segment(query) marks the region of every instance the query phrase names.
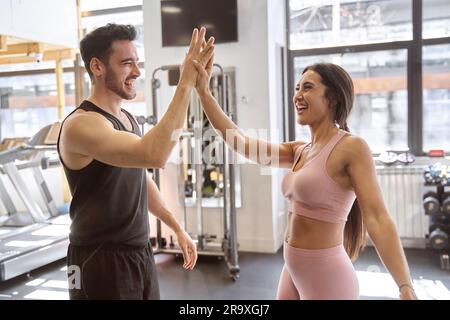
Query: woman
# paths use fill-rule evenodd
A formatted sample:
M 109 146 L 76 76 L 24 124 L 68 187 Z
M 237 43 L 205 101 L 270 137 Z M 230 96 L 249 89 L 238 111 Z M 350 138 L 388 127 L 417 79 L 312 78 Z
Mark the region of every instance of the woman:
M 371 151 L 363 139 L 349 133 L 346 121 L 353 106 L 354 96 L 353 83 L 347 72 L 339 66 L 328 63 L 318 63 L 305 68 L 295 90 L 293 99 L 297 114 L 297 122 L 310 128 L 312 140 L 309 144 L 301 141 L 282 143 L 278 145 L 248 137 L 224 114 L 209 90 L 209 83 L 213 61 L 213 56 L 205 68 L 196 62 L 198 74 L 196 88 L 208 119 L 234 150 L 261 164 L 263 159 L 251 154 L 249 150 L 267 150 L 272 160 L 269 165 L 291 169 L 284 178 L 282 185 L 283 194 L 290 203 L 288 227 L 285 234 L 284 251 L 285 264 L 280 277 L 277 299 L 359 299 L 359 287 L 357 277 L 351 261 L 356 259 L 363 246 L 367 230 L 383 262 L 399 287 L 400 299 L 416 299 L 406 259 L 395 227 L 385 207 L 377 180 Z

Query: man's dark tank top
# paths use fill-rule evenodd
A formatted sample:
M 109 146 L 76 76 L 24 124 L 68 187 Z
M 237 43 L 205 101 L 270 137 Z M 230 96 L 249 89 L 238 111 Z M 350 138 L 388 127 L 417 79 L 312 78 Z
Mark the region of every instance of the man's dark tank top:
M 70 205 L 71 229 L 69 237 L 71 244 L 82 246 L 104 244 L 118 244 L 141 247 L 148 243 L 150 235 L 147 205 L 147 194 L 146 169 L 130 168 L 122 168 L 109 165 L 94 159 L 90 164 L 79 170 L 72 170 L 66 167 L 60 153 L 58 136 L 58 152 L 65 171 L 72 196 L 72 200 Z M 88 101 L 83 101 L 79 108 L 86 111 L 99 113 L 112 123 L 116 130 L 129 132 L 117 118 Z M 142 136 L 138 125 L 132 115 L 122 109 L 132 123 L 134 135 Z M 65 118 L 70 117 L 78 108 L 70 114 Z

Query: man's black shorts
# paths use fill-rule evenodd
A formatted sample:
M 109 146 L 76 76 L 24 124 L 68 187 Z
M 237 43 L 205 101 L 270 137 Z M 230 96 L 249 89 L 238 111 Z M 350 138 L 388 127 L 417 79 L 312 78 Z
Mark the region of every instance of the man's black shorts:
M 115 245 L 105 244 L 94 246 L 81 246 L 69 245 L 68 252 L 67 261 L 69 281 L 69 293 L 70 299 L 113 299 L 156 300 L 160 299 L 159 286 L 156 271 L 154 258 L 151 246 L 149 242 L 146 246 L 140 248 L 121 245 Z

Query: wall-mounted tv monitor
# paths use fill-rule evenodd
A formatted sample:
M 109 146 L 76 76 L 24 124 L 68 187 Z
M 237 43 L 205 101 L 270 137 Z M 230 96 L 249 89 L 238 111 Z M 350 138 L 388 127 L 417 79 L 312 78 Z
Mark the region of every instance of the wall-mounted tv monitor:
M 206 40 L 211 36 L 215 36 L 215 43 L 219 43 L 234 42 L 238 41 L 237 20 L 237 0 L 161 0 L 162 41 L 163 47 L 178 46 L 185 46 L 189 45 L 191 39 L 192 31 L 195 27 L 205 26 L 207 29 Z

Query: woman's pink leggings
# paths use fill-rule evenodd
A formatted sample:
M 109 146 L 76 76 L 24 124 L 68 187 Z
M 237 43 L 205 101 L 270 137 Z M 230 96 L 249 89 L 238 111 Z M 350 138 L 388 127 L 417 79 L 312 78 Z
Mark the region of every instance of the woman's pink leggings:
M 277 300 L 298 300 L 302 299 L 307 300 L 350 300 L 359 298 L 359 287 L 358 280 L 353 265 L 342 244 L 338 246 L 324 249 L 313 250 L 309 249 L 302 249 L 294 247 L 285 242 L 283 250 L 285 263 L 280 277 L 277 295 Z

